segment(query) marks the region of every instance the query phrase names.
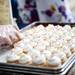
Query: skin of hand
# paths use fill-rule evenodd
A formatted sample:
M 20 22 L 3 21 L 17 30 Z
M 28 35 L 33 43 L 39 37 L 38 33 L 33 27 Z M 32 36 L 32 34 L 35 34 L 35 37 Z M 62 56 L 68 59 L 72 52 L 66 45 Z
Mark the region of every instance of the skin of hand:
M 21 34 L 17 26 L 15 24 L 17 23 L 14 22 L 13 24 L 15 25 L 0 25 L 0 47 L 9 46 L 10 46 L 22 39 L 22 32 Z

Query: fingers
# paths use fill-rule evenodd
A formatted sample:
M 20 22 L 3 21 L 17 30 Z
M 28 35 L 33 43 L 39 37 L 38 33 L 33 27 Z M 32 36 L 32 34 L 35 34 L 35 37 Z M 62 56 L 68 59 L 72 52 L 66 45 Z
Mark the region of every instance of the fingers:
M 12 44 L 13 44 L 18 41 L 18 39 L 15 34 L 13 35 L 9 35 L 10 40 L 11 38 Z
M 6 26 L 1 26 L 0 29 L 0 47 L 3 46 L 10 45 L 8 46 L 12 45 L 22 39 L 22 35 L 19 30 L 17 26 L 15 25 L 16 26 L 10 25 Z
M 11 40 L 13 43 L 13 44 L 19 41 L 24 38 L 23 36 L 19 31 L 15 30 L 13 33 L 9 34 L 9 36 Z
M 8 46 L 11 46 L 12 44 L 12 42 L 9 37 L 0 37 L 0 48 L 3 48 L 4 46 L 4 48 Z
M 11 45 L 13 44 L 13 42 L 8 35 L 5 39 L 8 44 Z
M 18 41 L 18 39 L 16 35 L 16 31 L 18 31 L 13 27 L 15 26 L 8 26 L 11 28 L 7 28 L 6 34 L 8 35 L 13 44 Z
M 24 38 L 23 34 L 17 31 L 15 33 L 18 39 L 20 40 Z

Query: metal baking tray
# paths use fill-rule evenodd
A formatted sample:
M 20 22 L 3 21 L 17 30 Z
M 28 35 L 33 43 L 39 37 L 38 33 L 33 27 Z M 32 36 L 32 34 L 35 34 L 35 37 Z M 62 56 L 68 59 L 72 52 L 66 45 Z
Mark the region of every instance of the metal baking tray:
M 28 65 L 15 64 L 11 64 L 5 63 L 6 61 L 5 60 L 8 53 L 10 53 L 10 50 L 6 50 L 8 51 L 4 50 L 6 51 L 2 52 L 4 51 L 0 52 L 1 53 L 0 56 L 0 70 L 4 71 L 8 71 L 18 73 L 26 73 L 39 74 L 53 75 L 65 75 L 75 63 L 75 54 L 74 52 L 70 58 L 69 56 L 69 59 L 60 67 L 55 68 L 43 67 Z M 24 30 L 31 28 L 35 26 L 39 26 L 37 25 L 42 24 L 45 26 L 47 26 L 49 24 L 60 25 L 64 26 L 65 25 L 71 25 L 73 27 L 75 24 L 75 23 L 45 23 L 47 22 L 43 23 L 39 22 L 35 22 L 31 24 L 21 30 L 21 32 L 24 32 Z

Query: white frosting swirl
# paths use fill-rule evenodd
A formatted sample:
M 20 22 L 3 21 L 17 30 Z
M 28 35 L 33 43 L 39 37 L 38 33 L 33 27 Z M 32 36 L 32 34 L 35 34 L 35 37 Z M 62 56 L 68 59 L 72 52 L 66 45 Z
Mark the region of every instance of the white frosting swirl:
M 40 65 L 40 64 L 44 64 L 46 61 L 46 59 L 44 55 L 43 54 L 41 55 L 37 55 L 33 56 L 32 60 L 33 64 Z
M 12 49 L 12 53 L 13 52 L 17 54 L 19 54 L 23 52 L 23 49 L 19 47 L 14 47 L 16 48 Z
M 26 64 L 32 61 L 32 59 L 30 55 L 26 54 L 23 54 L 20 56 L 19 63 L 24 64 Z
M 61 64 L 61 59 L 59 57 L 55 56 L 52 57 L 47 60 L 49 65 L 56 66 L 62 65 Z
M 54 55 L 59 57 L 63 63 L 64 62 L 67 60 L 67 57 L 65 53 L 60 51 L 54 54 Z
M 14 53 L 10 53 L 7 57 L 7 61 L 13 62 L 19 60 L 20 56 L 18 56 L 18 55 Z

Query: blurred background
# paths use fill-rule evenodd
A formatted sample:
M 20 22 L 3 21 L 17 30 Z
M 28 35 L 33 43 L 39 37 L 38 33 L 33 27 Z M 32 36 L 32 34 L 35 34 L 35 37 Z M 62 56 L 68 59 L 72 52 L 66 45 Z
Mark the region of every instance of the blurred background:
M 68 23 L 75 22 L 75 0 L 51 0 L 53 1 L 49 0 L 11 0 L 13 13 L 13 17 L 17 19 L 17 23 L 20 29 L 31 23 L 35 21 L 39 21 L 43 22 L 47 21 L 45 22 L 63 22 Z M 55 1 L 56 1 L 56 3 L 52 2 Z M 62 5 L 64 6 L 61 6 Z M 71 9 L 68 9 L 69 8 Z
M 72 12 L 72 13 L 75 17 L 75 0 L 69 0 L 70 8 Z

